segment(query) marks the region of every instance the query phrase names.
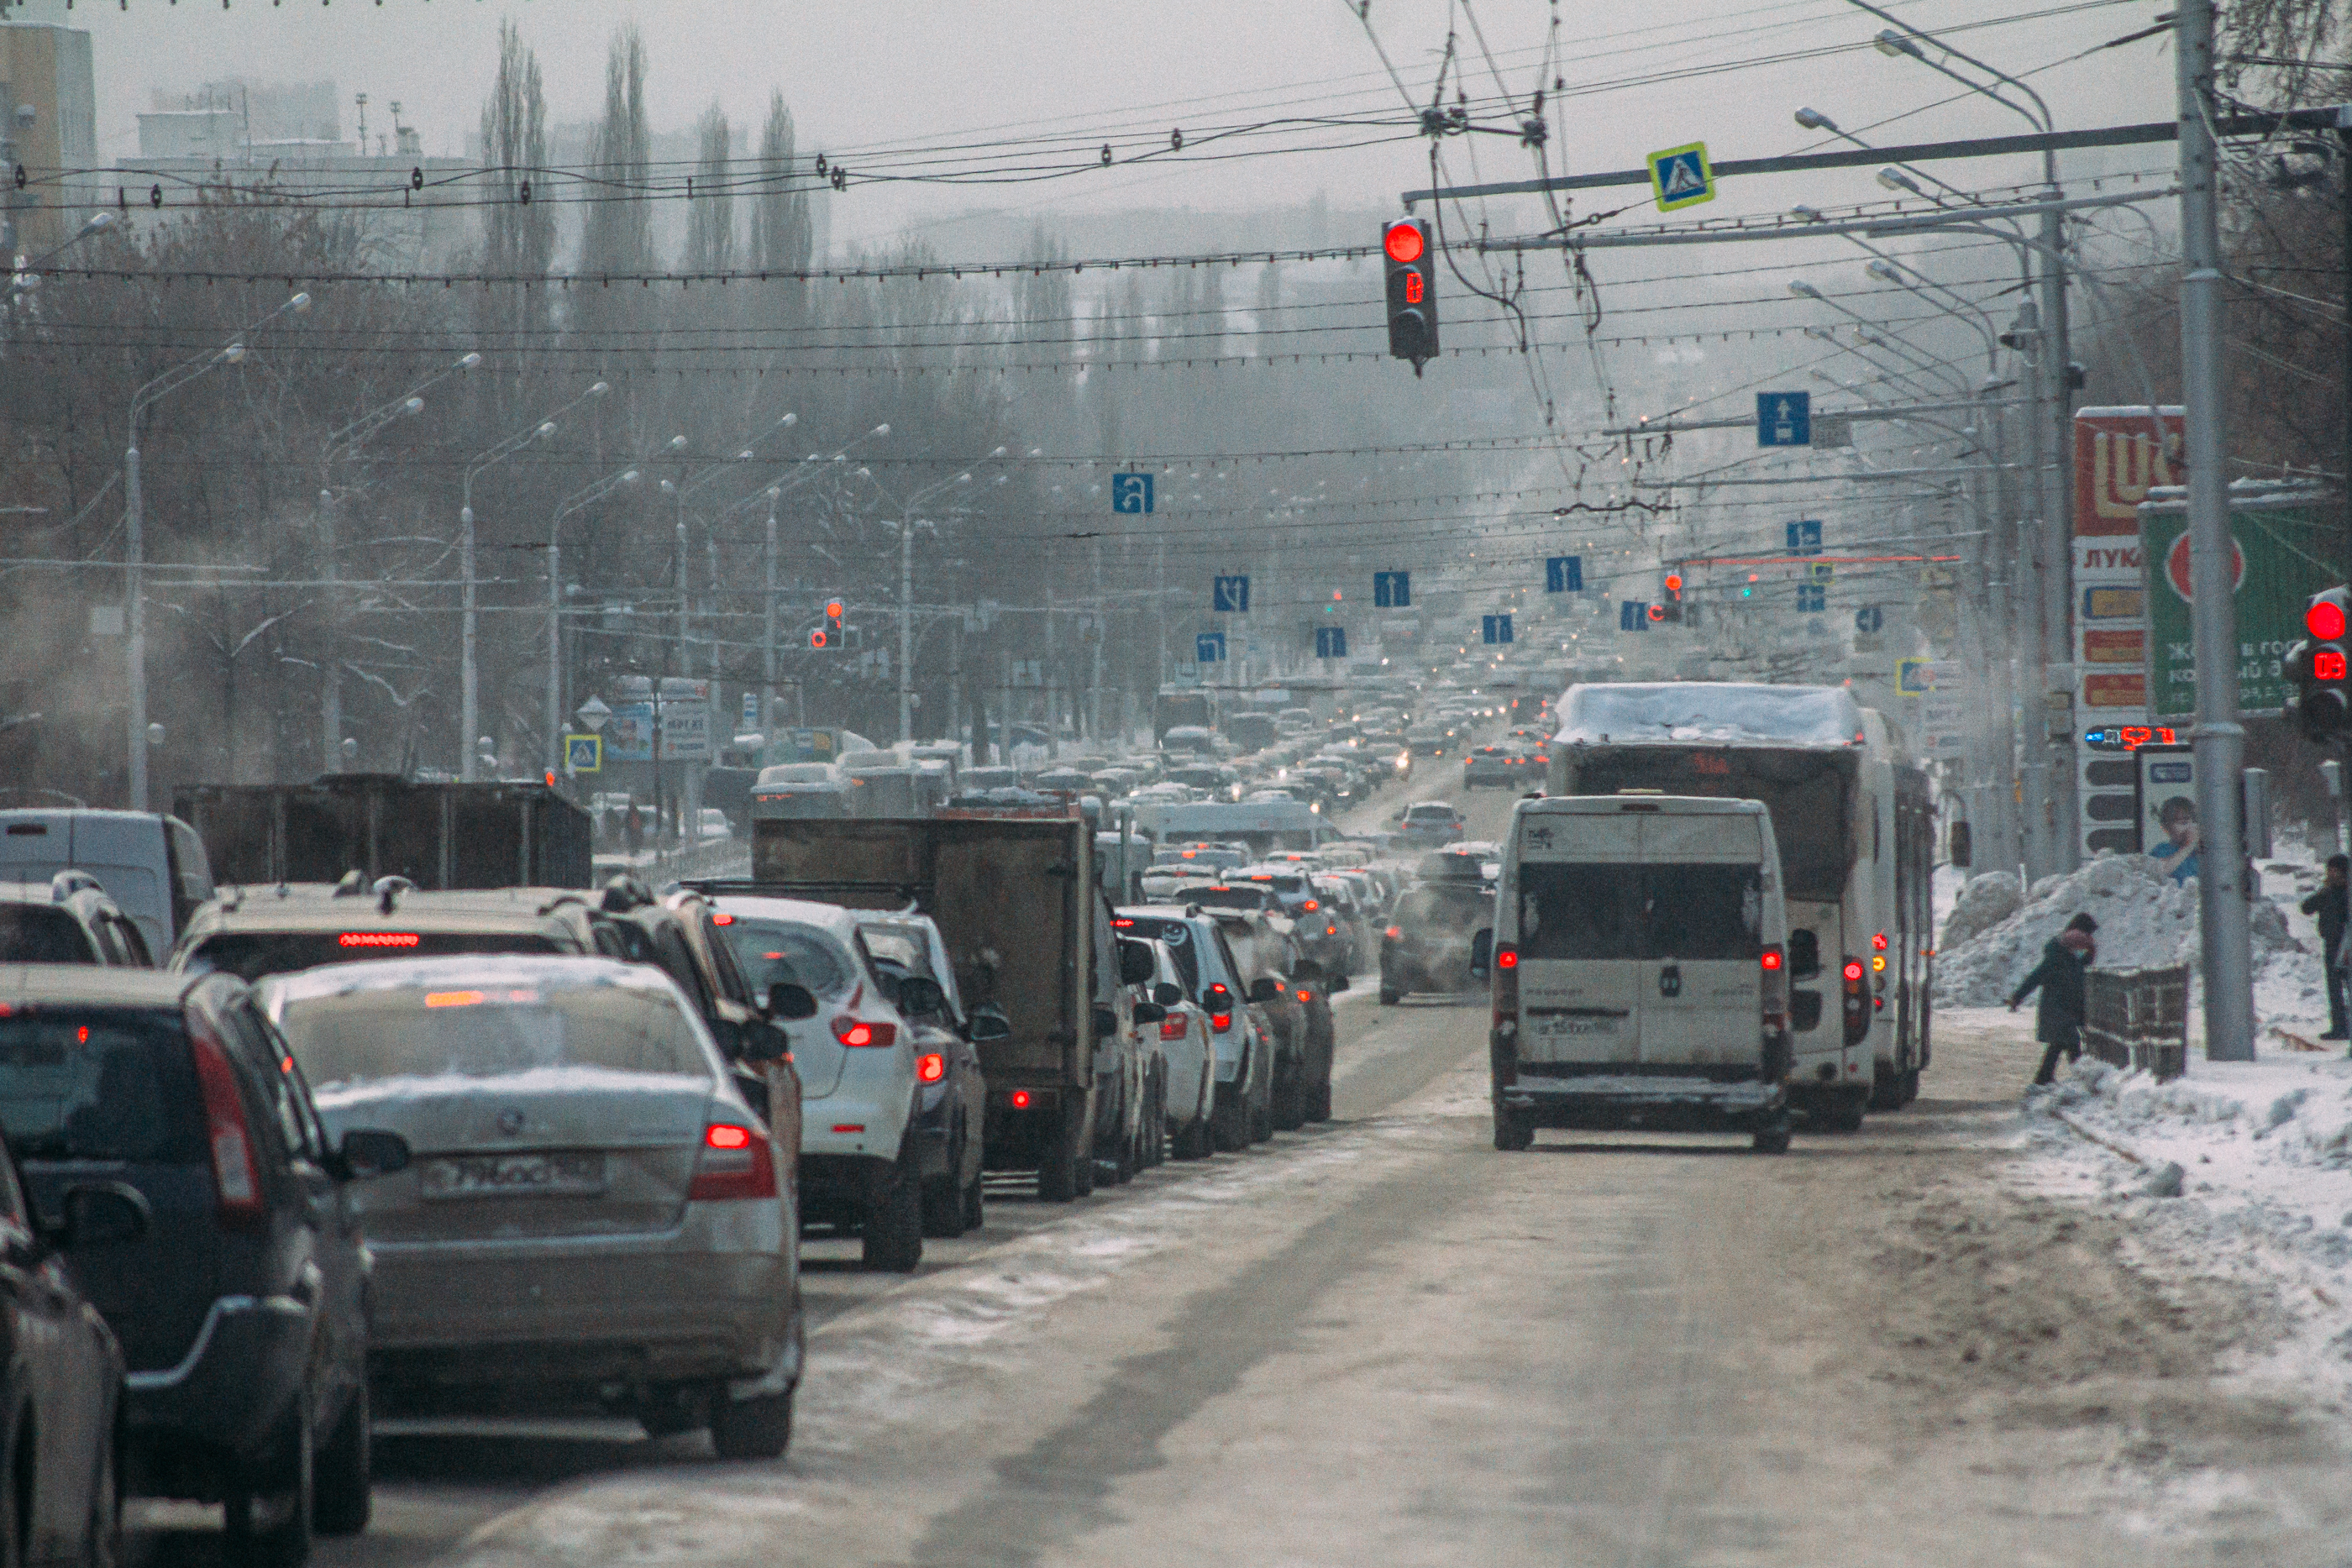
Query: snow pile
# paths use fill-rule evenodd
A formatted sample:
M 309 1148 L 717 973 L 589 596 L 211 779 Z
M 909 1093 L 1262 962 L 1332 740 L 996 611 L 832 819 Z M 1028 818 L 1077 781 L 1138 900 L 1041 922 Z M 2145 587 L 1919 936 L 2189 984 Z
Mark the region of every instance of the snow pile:
M 2042 956 L 2043 947 L 2075 915 L 2087 913 L 2097 922 L 2095 967 L 2105 970 L 2198 963 L 2198 896 L 2196 883 L 2174 884 L 2158 862 L 2147 856 L 2104 854 L 2073 873 L 2035 882 L 2024 904 L 1989 926 L 1955 943 L 1948 935 L 1937 952 L 1935 999 L 1944 1006 L 2000 1006 Z M 2316 959 L 2300 950 L 2277 904 L 2266 898 L 2254 900 L 2251 914 L 2253 960 L 2259 979 L 2291 981 L 2281 989 L 2301 994 L 2304 981 L 2318 984 Z M 1950 924 L 1958 926 L 1979 883 L 1997 881 L 1996 873 L 1970 881 Z M 1989 891 L 1984 896 L 1989 907 L 1999 896 Z
M 1979 874 L 1969 879 L 1958 894 L 1937 944 L 1940 951 L 1956 948 L 2014 914 L 2022 903 L 2017 876 L 1997 872 Z

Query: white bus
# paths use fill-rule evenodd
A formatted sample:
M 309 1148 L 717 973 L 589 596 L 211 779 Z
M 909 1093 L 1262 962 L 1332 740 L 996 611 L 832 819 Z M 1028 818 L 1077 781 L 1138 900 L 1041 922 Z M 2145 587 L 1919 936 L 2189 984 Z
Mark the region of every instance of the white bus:
M 1819 1126 L 1852 1131 L 1867 1109 L 1895 1110 L 1913 1098 L 1930 1057 L 1929 982 L 1932 956 L 1933 809 L 1924 772 L 1898 756 L 1884 716 L 1860 706 L 1844 688 L 1713 683 L 1575 685 L 1561 698 L 1548 792 L 1557 795 L 1607 795 L 1628 789 L 1760 800 L 1769 811 L 1786 879 L 1792 1060 L 1789 1098 Z

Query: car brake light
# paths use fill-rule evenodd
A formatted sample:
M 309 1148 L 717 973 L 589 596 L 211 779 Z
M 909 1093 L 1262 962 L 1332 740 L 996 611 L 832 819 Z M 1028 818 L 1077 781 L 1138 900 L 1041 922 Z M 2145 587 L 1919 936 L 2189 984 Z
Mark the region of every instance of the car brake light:
M 1229 1013 L 1216 1013 L 1212 1015 L 1213 1029 L 1220 1033 L 1230 1028 L 1233 1015 Z
M 946 1070 L 944 1055 L 940 1053 L 925 1053 L 918 1058 L 917 1075 L 920 1082 L 926 1083 L 937 1083 L 944 1078 Z
M 1507 970 L 1515 968 L 1518 962 L 1518 956 L 1514 948 L 1506 946 L 1496 949 L 1495 956 L 1495 964 L 1497 968 Z
M 1310 898 L 1304 901 L 1303 909 L 1307 912 L 1316 912 L 1319 907 L 1318 901 Z
M 1389 939 L 1393 940 L 1402 939 L 1403 935 L 1401 926 L 1393 925 L 1385 930 L 1384 936 Z
M 345 949 L 366 948 L 390 948 L 398 949 L 414 948 L 419 946 L 422 937 L 416 933 L 385 932 L 344 932 L 337 936 L 338 945 Z
M 266 1213 L 244 1104 L 226 1051 L 204 1022 L 192 1014 L 187 1021 L 192 1052 L 206 1117 L 208 1141 L 214 1166 L 220 1217 L 225 1223 L 247 1226 L 259 1221 Z
M 1123 929 L 1131 928 L 1135 924 L 1133 917 L 1115 917 L 1111 923 L 1115 928 Z
M 1014 1090 L 1010 1096 L 1010 1103 L 1014 1110 L 1025 1110 L 1031 1105 L 1032 1097 L 1027 1090 Z
M 1171 1014 L 1162 1019 L 1160 1026 L 1160 1038 L 1164 1040 L 1180 1040 L 1185 1037 L 1188 1030 L 1188 1020 L 1183 1014 Z
M 690 1201 L 751 1199 L 775 1199 L 778 1192 L 771 1149 L 765 1136 L 746 1126 L 724 1123 L 709 1124 L 688 1197 Z
M 842 1014 L 833 1020 L 832 1030 L 844 1046 L 853 1048 L 888 1048 L 895 1044 L 897 1026 L 888 1021 L 872 1022 Z
M 1295 993 L 1297 1000 L 1303 1004 L 1311 1003 L 1313 999 L 1313 992 L 1304 989 L 1299 989 Z
M 1213 982 L 1208 988 L 1208 993 L 1211 997 L 1221 1000 L 1226 998 L 1230 994 L 1227 987 L 1223 982 Z
M 1760 961 L 1762 968 L 1767 971 L 1777 971 L 1780 969 L 1783 961 L 1781 953 L 1776 948 L 1767 948 L 1761 955 Z

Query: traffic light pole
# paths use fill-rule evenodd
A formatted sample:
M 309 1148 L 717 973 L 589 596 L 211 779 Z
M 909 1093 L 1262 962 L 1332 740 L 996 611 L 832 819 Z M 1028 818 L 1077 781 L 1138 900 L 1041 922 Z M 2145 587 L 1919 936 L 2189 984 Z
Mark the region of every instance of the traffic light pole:
M 2180 298 L 2197 709 L 2193 745 L 2200 836 L 2199 891 L 2207 1057 L 2218 1061 L 2252 1061 L 2254 1053 L 2249 912 L 2241 815 L 2244 735 L 2238 706 L 2233 555 L 2223 423 L 2221 344 L 2223 306 L 2218 236 L 2218 156 L 2210 124 L 2213 98 L 2213 9 L 2211 0 L 2181 0 L 2174 21 L 2179 124 L 2183 267 Z

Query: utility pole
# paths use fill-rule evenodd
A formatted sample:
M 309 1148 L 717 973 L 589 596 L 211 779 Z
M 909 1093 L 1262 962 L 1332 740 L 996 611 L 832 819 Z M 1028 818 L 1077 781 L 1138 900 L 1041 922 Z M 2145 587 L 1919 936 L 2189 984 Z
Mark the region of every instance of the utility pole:
M 2183 253 L 2180 300 L 2197 704 L 2193 749 L 2201 842 L 2198 880 L 2208 1060 L 2251 1061 L 2254 1056 L 2249 911 L 2240 796 L 2245 739 L 2238 706 L 2233 554 L 2223 420 L 2222 302 L 2218 236 L 2218 157 L 2210 126 L 2213 87 L 2213 9 L 2211 0 L 2182 0 L 2175 14 Z
M 912 544 L 915 522 L 909 511 L 900 521 L 900 566 L 898 588 L 897 699 L 898 741 L 908 744 L 913 740 L 911 673 L 912 658 L 911 586 Z
M 778 674 L 778 521 L 776 505 L 780 491 L 772 487 L 769 492 L 770 507 L 765 527 L 763 555 L 765 593 L 763 621 L 763 689 L 761 707 L 761 730 L 772 741 L 776 722 L 776 688 Z

